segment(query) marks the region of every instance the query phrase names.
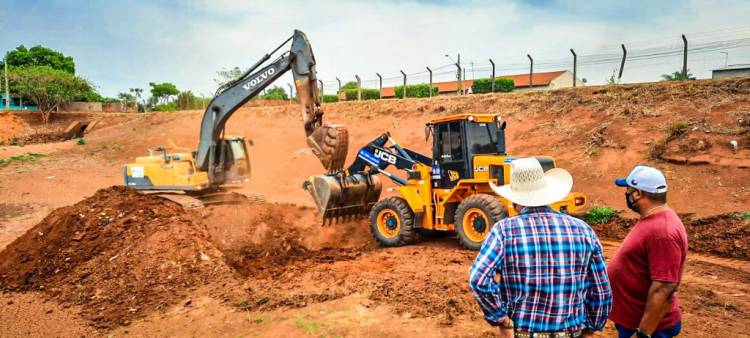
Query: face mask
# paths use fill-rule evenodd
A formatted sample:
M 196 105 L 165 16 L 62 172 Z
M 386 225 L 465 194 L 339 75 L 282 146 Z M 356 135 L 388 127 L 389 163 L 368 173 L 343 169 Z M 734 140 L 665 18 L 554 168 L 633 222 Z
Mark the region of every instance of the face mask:
M 628 208 L 635 212 L 639 212 L 635 204 L 640 198 L 640 196 L 638 200 L 635 200 L 632 196 L 632 194 L 636 191 L 633 191 L 629 193 L 627 192 L 625 193 L 626 199 L 626 203 Z

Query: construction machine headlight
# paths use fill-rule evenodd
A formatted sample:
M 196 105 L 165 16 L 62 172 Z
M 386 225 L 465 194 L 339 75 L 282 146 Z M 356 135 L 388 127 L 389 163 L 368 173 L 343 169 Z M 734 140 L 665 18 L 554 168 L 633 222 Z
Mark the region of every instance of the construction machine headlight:
M 468 119 L 468 121 L 474 121 L 475 120 L 474 116 L 470 116 L 466 119 Z

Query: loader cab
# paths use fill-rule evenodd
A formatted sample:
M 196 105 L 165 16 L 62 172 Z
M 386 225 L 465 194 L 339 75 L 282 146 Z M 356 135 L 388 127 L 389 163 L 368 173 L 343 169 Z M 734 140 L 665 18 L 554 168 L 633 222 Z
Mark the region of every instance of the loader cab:
M 461 179 L 469 179 L 474 178 L 473 162 L 476 155 L 505 155 L 505 123 L 497 115 L 483 114 L 475 114 L 471 115 L 461 115 L 435 119 L 427 124 L 427 135 L 433 134 L 433 147 L 432 188 L 452 189 Z

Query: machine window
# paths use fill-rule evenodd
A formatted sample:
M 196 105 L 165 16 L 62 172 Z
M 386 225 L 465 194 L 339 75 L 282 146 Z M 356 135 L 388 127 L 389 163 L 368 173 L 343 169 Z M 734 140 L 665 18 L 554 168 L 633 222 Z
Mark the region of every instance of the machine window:
M 463 160 L 463 154 L 462 139 L 460 129 L 460 122 L 450 122 L 449 125 L 450 133 L 451 155 L 451 159 L 455 161 L 459 161 Z
M 468 149 L 473 154 L 494 154 L 498 152 L 497 137 L 497 125 L 493 123 L 467 123 Z

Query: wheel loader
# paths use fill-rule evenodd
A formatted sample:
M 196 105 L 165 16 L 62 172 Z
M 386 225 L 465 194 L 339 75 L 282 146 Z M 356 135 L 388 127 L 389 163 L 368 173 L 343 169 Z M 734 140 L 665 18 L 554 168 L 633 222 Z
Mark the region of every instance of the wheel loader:
M 313 198 L 318 209 L 326 219 L 369 214 L 371 231 L 378 242 L 385 246 L 398 246 L 413 243 L 420 235 L 429 237 L 456 232 L 461 243 L 467 248 L 475 250 L 480 248 L 492 225 L 503 218 L 517 214 L 511 202 L 493 193 L 490 184 L 501 185 L 510 183 L 510 164 L 515 157 L 505 154 L 505 122 L 496 114 L 463 114 L 433 119 L 425 125 L 425 138 L 432 137 L 432 158 L 402 147 L 386 132 L 359 150 L 356 159 L 347 169 L 334 173 L 309 177 L 302 186 Z M 587 197 L 580 193 L 570 193 L 565 199 L 552 205 L 554 209 L 564 212 L 573 212 L 586 205 Z M 397 195 L 378 200 L 382 189 L 379 175 L 385 176 L 396 184 Z M 545 171 L 555 167 L 555 162 L 551 157 L 537 156 Z M 391 166 L 404 172 L 402 176 L 386 171 Z
M 348 145 L 348 133 L 343 126 L 323 123 L 315 67 L 316 63 L 309 41 L 303 32 L 295 29 L 294 34 L 271 52 L 265 55 L 238 78 L 220 87 L 206 108 L 200 128 L 200 141 L 197 151 L 178 147 L 173 144 L 171 148 L 160 147 L 149 151 L 149 156 L 139 157 L 134 162 L 124 165 L 125 186 L 139 190 L 187 192 L 196 195 L 209 194 L 226 185 L 246 182 L 250 179 L 251 169 L 246 139 L 241 136 L 225 136 L 225 124 L 234 112 L 285 73 L 291 70 L 301 107 L 301 113 L 308 145 L 328 172 L 340 171 L 343 167 Z M 274 54 L 291 40 L 291 49 L 267 65 L 255 71 Z

